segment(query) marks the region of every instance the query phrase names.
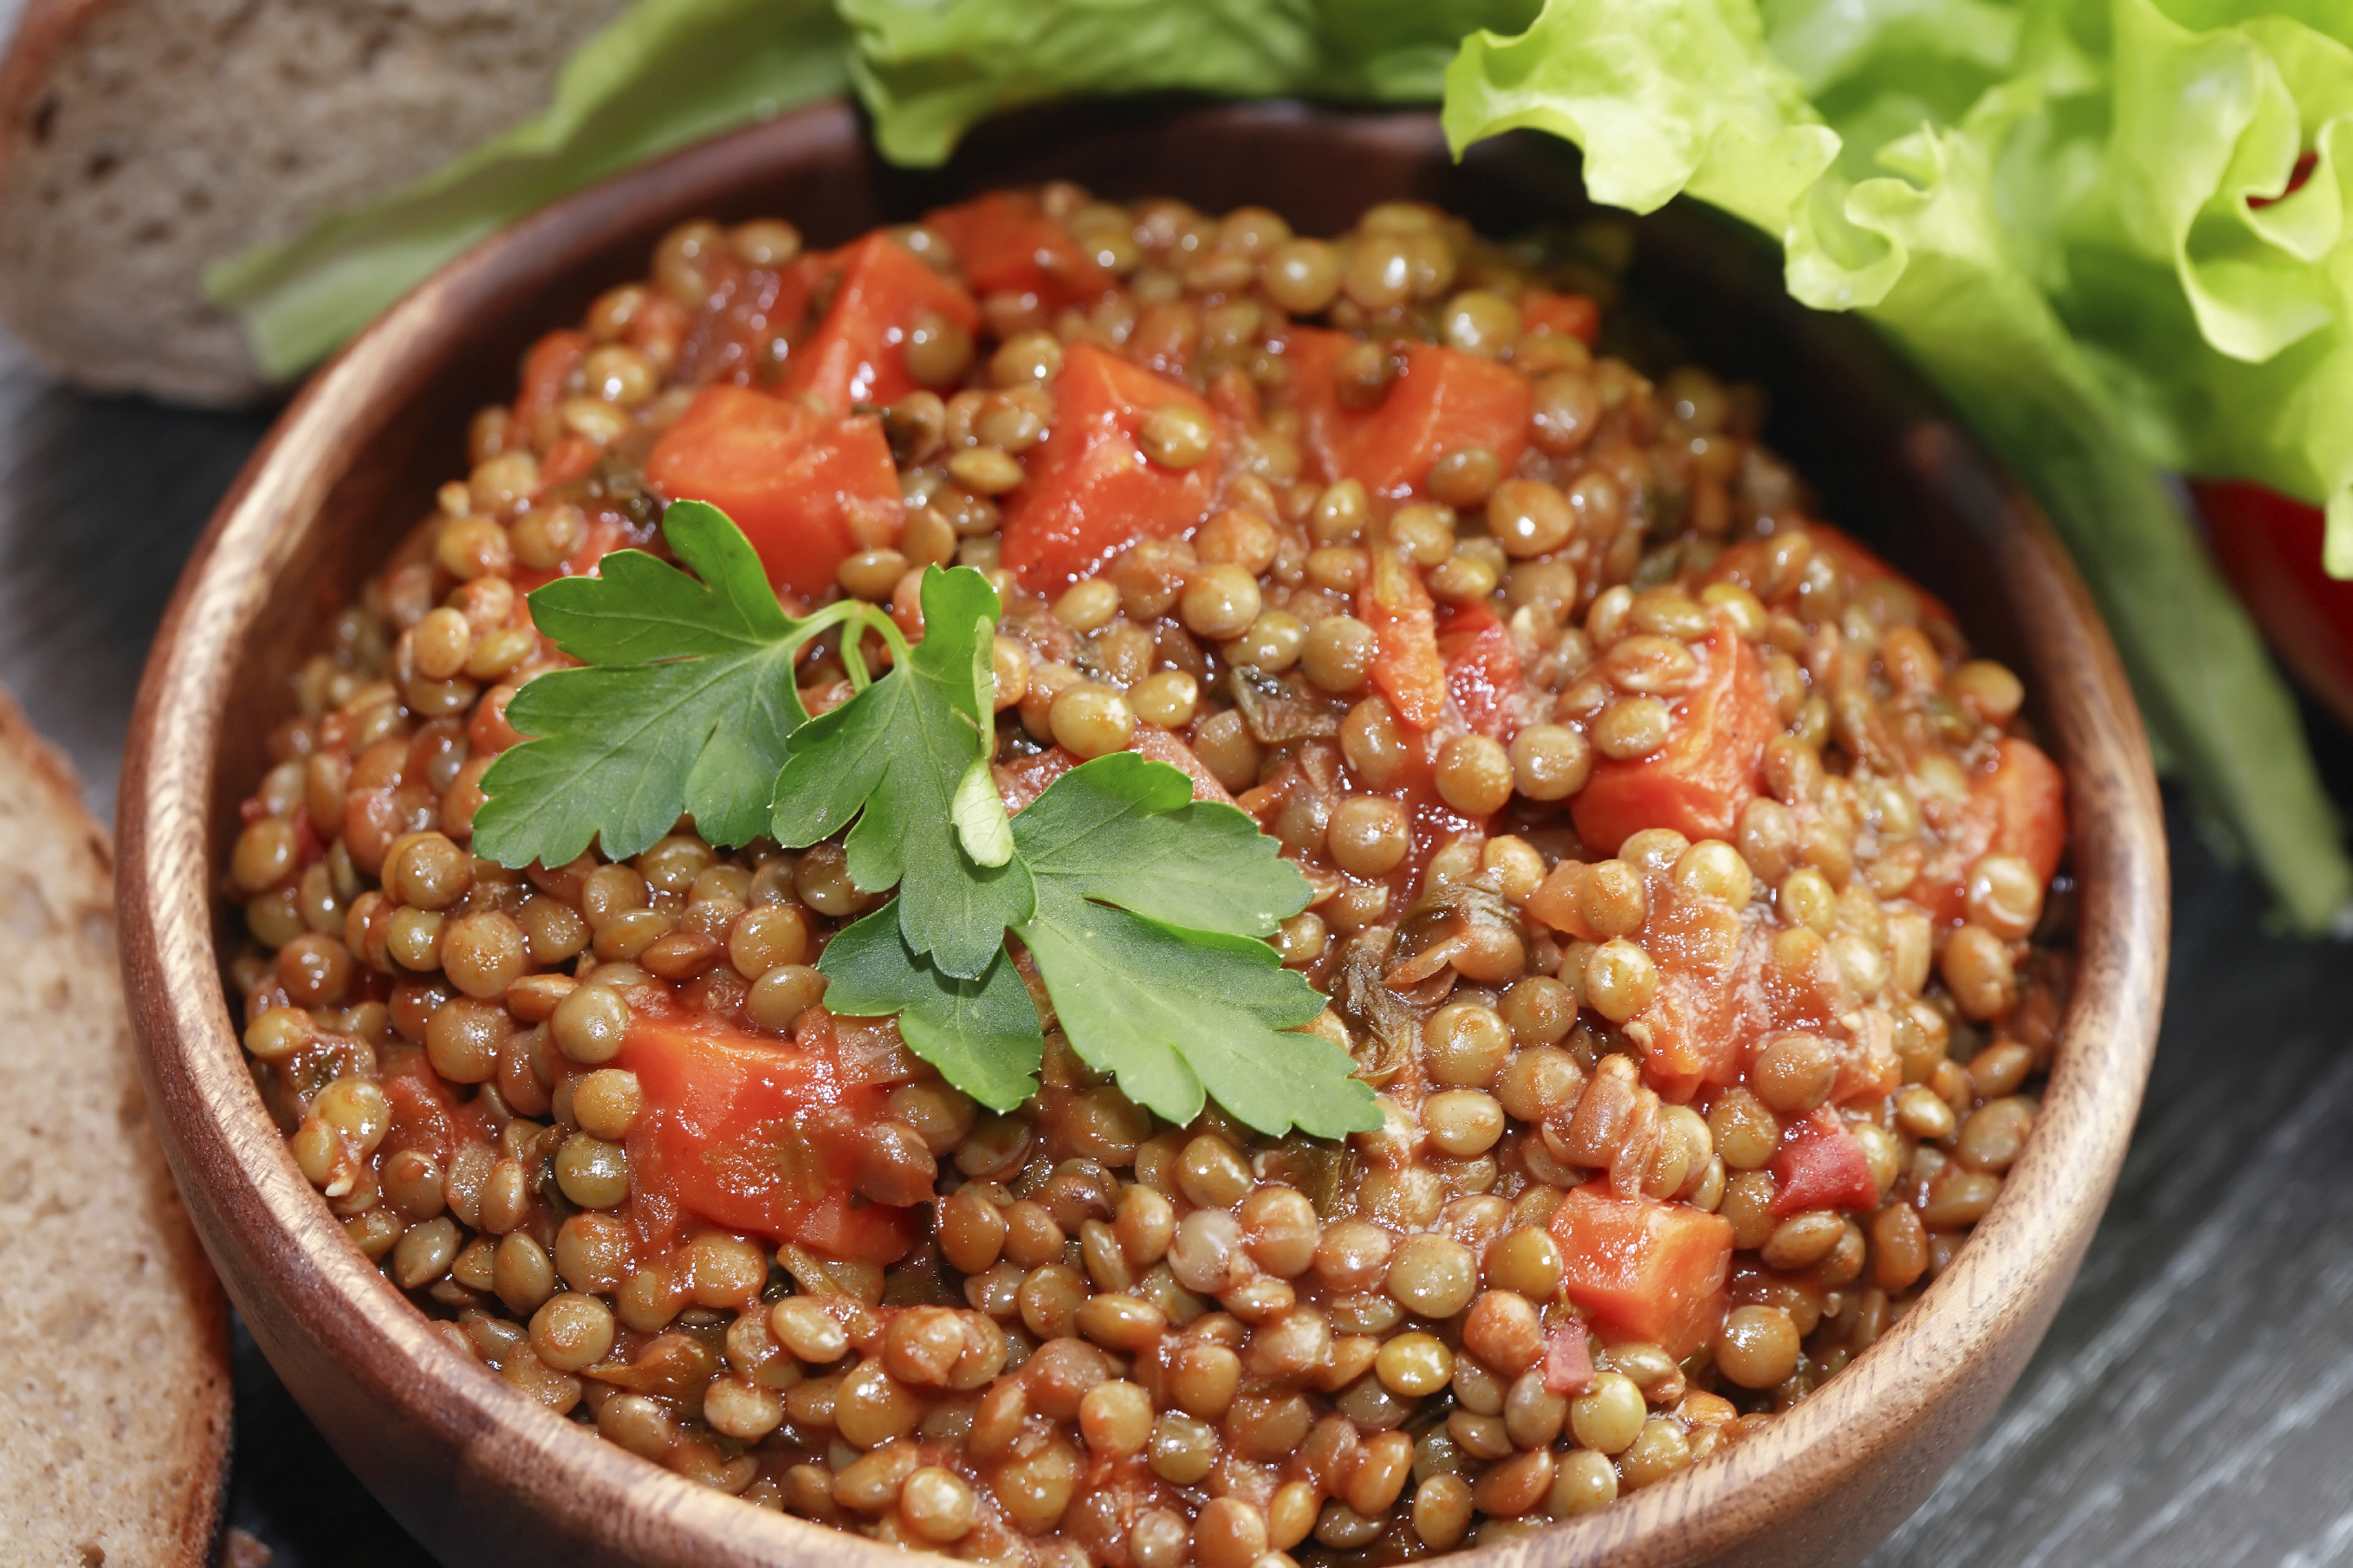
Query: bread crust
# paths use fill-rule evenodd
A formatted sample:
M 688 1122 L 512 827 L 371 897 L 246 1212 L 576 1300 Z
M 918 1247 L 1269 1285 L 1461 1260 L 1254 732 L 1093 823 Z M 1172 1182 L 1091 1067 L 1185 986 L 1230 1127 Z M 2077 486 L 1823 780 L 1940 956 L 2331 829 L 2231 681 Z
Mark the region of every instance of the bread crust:
M 111 1524 L 130 1527 L 135 1533 L 108 1540 L 97 1557 L 82 1544 L 80 1564 L 99 1563 L 109 1568 L 199 1568 L 212 1561 L 225 1523 L 223 1503 L 231 1449 L 232 1396 L 227 1304 L 180 1202 L 145 1114 L 135 1071 L 126 1060 L 118 1074 L 137 1099 L 136 1115 L 118 1114 L 119 1145 L 101 1142 L 81 1149 L 93 1167 L 123 1162 L 137 1168 L 146 1200 L 129 1223 L 160 1251 L 176 1297 L 164 1325 L 184 1331 L 178 1354 L 158 1354 L 176 1375 L 118 1392 L 146 1419 L 164 1422 L 164 1442 L 109 1447 L 104 1434 L 91 1434 L 95 1457 L 109 1464 L 137 1463 L 142 1448 L 178 1459 L 141 1476 L 142 1489 L 164 1489 L 158 1505 L 138 1521 L 70 1520 L 74 1531 L 98 1542 Z M 87 886 L 71 889 L 85 913 L 95 910 L 104 921 L 105 958 L 112 960 L 111 838 L 82 803 L 80 784 L 69 763 L 34 731 L 5 689 L 0 689 L 0 782 L 26 805 L 0 807 L 0 834 L 28 822 L 46 834 Z M 63 1446 L 68 1437 L 39 1412 L 14 1409 L 19 1384 L 12 1378 L 0 1388 L 0 1479 L 12 1492 L 24 1485 L 22 1455 L 10 1452 L 18 1433 Z M 76 1025 L 113 1025 L 118 1037 L 107 1040 L 100 1027 L 41 1034 L 32 1040 L 0 1038 L 0 1056 L 28 1048 L 50 1056 L 71 1046 L 130 1048 L 127 1016 L 117 1011 L 111 1019 L 71 1018 Z M 0 1536 L 23 1536 L 24 1520 L 8 1518 L 28 1500 L 20 1495 L 0 1509 Z M 111 969 L 93 981 L 93 989 L 121 1007 L 120 971 Z M 52 1455 L 46 1473 L 70 1479 L 71 1458 Z M 60 1364 L 75 1359 L 71 1346 L 51 1353 Z M 33 1114 L 22 1104 L 9 1108 L 12 1118 Z M 82 1376 L 100 1376 L 109 1369 L 84 1368 Z M 91 1312 L 103 1314 L 109 1303 L 90 1302 Z M 0 1305 L 10 1287 L 0 1279 Z
M 623 8 L 618 0 L 31 0 L 0 68 L 0 315 L 37 361 L 79 384 L 213 405 L 251 402 L 270 393 L 237 317 L 204 299 L 204 268 L 251 247 L 293 239 L 321 216 L 375 198 L 507 128 L 547 101 L 558 72 L 578 45 Z

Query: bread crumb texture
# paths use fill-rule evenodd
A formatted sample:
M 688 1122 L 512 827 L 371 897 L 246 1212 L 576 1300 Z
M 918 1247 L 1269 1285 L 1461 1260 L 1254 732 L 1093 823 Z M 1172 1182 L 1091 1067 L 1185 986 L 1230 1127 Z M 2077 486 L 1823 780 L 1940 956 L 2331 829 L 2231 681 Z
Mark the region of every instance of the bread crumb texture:
M 135 1068 L 112 929 L 111 855 L 103 833 L 81 807 L 71 776 L 0 694 L 0 931 L 10 970 L 0 990 L 0 1561 L 30 1568 L 128 1568 L 202 1563 L 212 1542 L 229 1418 L 225 1310 L 153 1133 Z
M 211 262 L 298 235 L 318 216 L 389 192 L 543 107 L 560 68 L 578 44 L 618 13 L 626 0 L 35 0 L 0 86 L 0 315 L 50 367 L 89 385 L 223 404 L 265 390 L 236 320 L 202 300 L 201 273 Z

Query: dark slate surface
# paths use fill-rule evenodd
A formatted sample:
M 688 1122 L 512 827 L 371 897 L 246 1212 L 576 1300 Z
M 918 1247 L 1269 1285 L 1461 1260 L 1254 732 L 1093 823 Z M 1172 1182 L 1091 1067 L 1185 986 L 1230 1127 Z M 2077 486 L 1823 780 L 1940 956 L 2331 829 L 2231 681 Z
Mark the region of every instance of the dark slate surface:
M 1928 1503 L 1869 1560 L 1873 1568 L 2099 1568 L 2165 1564 L 2305 1568 L 2353 1560 L 2353 1237 L 2352 954 L 2266 934 L 2260 896 L 2244 877 L 2218 861 L 2176 810 L 2176 942 L 2164 1040 L 2127 1168 L 2078 1284 L 2014 1395 Z M 0 679 L 74 758 L 100 810 L 111 810 L 118 754 L 143 652 L 188 547 L 263 428 L 265 416 L 196 414 L 64 392 L 0 347 Z M 417 1568 L 429 1563 L 333 1458 L 240 1332 L 233 1521 L 274 1549 L 279 1568 Z M 2331 730 L 2323 741 L 2339 800 L 2353 801 L 2353 741 Z

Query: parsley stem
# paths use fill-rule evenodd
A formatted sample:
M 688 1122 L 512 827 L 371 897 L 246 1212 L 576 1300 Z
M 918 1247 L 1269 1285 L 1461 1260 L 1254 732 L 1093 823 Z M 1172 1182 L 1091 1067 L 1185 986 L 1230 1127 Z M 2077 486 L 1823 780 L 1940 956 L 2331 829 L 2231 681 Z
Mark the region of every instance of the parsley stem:
M 797 639 L 803 647 L 832 627 L 847 624 L 839 652 L 854 693 L 864 691 L 872 680 L 861 647 L 864 634 L 871 629 L 881 636 L 892 651 L 893 664 L 903 663 L 910 655 L 910 646 L 893 621 L 878 607 L 859 600 L 841 600 L 813 612 L 798 627 Z

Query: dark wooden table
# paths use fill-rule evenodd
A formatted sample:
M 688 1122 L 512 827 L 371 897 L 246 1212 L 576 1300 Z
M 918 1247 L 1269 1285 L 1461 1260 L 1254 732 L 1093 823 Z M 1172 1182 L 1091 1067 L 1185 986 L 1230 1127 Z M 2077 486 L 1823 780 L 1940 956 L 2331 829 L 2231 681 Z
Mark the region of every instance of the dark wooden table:
M 2176 937 L 2167 1026 L 2129 1162 L 2081 1278 L 2042 1351 L 1994 1424 L 1925 1506 L 1871 1561 L 1874 1568 L 2089 1568 L 2094 1564 L 2309 1567 L 2353 1561 L 2353 956 L 2267 933 L 2258 890 L 2211 853 L 2177 802 L 2173 825 Z M 178 411 L 63 391 L 0 343 L 0 674 L 39 727 L 70 751 L 100 810 L 111 812 L 119 750 L 145 650 L 185 555 L 268 418 Z M 239 1336 L 233 1521 L 274 1549 L 279 1568 L 417 1568 L 429 1561 L 335 1460 L 255 1351 Z M 2353 803 L 2353 739 L 2329 728 L 2322 742 L 2337 798 Z

